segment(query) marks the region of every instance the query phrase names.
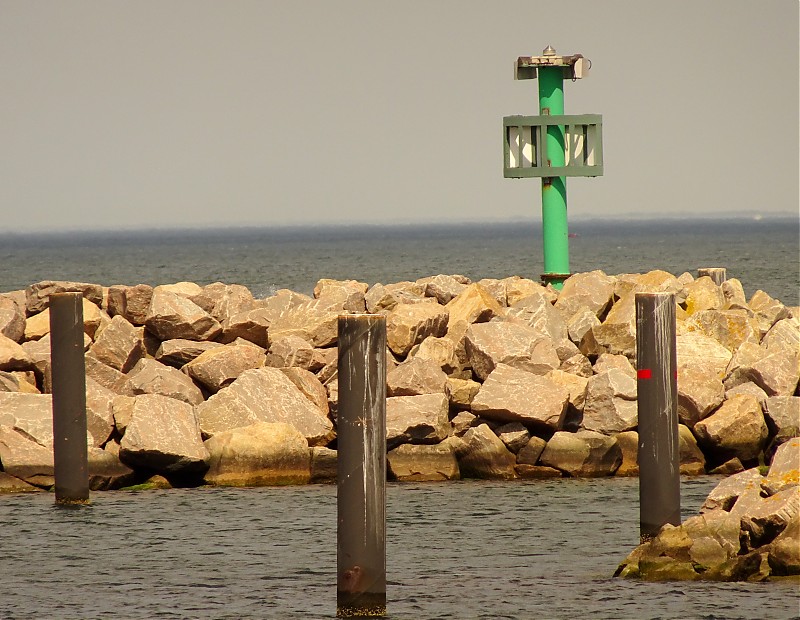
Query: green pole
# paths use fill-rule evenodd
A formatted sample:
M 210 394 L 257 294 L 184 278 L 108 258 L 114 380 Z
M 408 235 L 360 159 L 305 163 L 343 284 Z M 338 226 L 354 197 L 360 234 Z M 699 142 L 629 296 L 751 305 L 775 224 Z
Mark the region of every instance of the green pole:
M 542 181 L 542 212 L 544 267 L 543 279 L 547 282 L 551 282 L 556 289 L 561 289 L 564 281 L 570 274 L 568 240 L 566 185 L 565 177 L 544 177 Z M 564 115 L 563 74 L 562 67 L 555 66 L 538 68 L 540 115 Z M 565 135 L 563 126 L 549 126 L 547 130 L 546 147 L 550 166 L 565 166 Z

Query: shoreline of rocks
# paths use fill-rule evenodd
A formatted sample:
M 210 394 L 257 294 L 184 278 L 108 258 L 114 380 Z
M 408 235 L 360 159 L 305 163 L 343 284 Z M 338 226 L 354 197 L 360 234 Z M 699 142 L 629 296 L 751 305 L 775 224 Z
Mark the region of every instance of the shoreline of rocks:
M 0 492 L 52 488 L 52 417 L 49 390 L 49 294 L 70 290 L 83 294 L 91 487 L 96 490 L 147 484 L 165 486 L 295 484 L 336 479 L 337 319 L 341 313 L 380 312 L 387 316 L 387 460 L 390 480 L 446 480 L 468 477 L 496 479 L 636 475 L 635 292 L 675 292 L 677 302 L 681 473 L 736 473 L 769 462 L 779 446 L 799 434 L 800 312 L 758 290 L 748 299 L 735 278 L 718 285 L 710 278 L 659 271 L 612 276 L 596 271 L 572 275 L 561 292 L 518 276 L 474 282 L 460 275 L 437 275 L 410 282 L 371 285 L 354 281 L 319 280 L 312 297 L 284 289 L 258 300 L 244 286 L 233 284 L 112 285 L 47 281 L 0 295 Z

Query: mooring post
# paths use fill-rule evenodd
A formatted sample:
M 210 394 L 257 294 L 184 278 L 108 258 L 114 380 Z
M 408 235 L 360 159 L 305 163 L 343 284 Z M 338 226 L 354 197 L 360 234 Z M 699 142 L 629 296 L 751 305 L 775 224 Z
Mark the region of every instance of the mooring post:
M 727 280 L 727 275 L 726 268 L 698 268 L 698 277 L 708 276 L 713 280 L 716 285 L 720 285 Z
M 680 478 L 677 400 L 676 302 L 674 293 L 635 293 L 636 315 L 637 383 L 639 444 L 638 449 L 640 503 L 640 536 L 643 541 L 652 538 L 664 524 L 680 525 Z
M 362 314 L 358 315 L 343 315 L 338 318 L 338 382 L 337 449 L 337 615 L 341 617 L 386 615 L 385 485 L 386 479 L 386 320 L 384 315 Z
M 68 292 L 51 294 L 49 298 L 51 348 L 51 378 L 52 390 L 55 497 L 57 503 L 86 503 L 89 499 L 86 401 L 83 316 L 82 294 Z

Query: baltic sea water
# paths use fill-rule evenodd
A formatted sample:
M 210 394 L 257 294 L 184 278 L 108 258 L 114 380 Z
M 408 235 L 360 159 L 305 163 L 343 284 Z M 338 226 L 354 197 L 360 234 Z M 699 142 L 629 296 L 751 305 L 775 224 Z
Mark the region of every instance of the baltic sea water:
M 335 611 L 335 487 L 315 485 L 300 488 L 214 489 L 93 493 L 91 507 L 74 510 L 55 507 L 50 494 L 0 496 L 0 618 L 332 618 Z M 638 542 L 638 480 L 612 479 L 498 483 L 470 481 L 431 485 L 393 484 L 387 488 L 388 606 L 389 618 L 800 618 L 800 598 L 796 581 L 759 584 L 649 583 L 611 579 L 615 567 Z M 244 284 L 260 297 L 285 287 L 310 294 L 316 280 L 325 277 L 384 283 L 442 273 L 461 273 L 474 279 L 518 275 L 536 278 L 541 270 L 540 232 L 531 224 L 487 225 L 382 228 L 378 227 L 73 234 L 52 236 L 0 236 L 0 291 L 16 290 L 43 279 L 64 279 L 108 284 L 165 283 L 187 280 L 205 284 L 216 281 Z M 573 272 L 600 268 L 609 273 L 640 272 L 658 268 L 677 273 L 721 265 L 742 281 L 748 296 L 760 288 L 789 305 L 798 305 L 798 221 L 740 221 L 575 223 L 571 229 L 580 236 L 570 240 Z M 682 517 L 694 514 L 718 478 L 703 477 L 682 480 Z

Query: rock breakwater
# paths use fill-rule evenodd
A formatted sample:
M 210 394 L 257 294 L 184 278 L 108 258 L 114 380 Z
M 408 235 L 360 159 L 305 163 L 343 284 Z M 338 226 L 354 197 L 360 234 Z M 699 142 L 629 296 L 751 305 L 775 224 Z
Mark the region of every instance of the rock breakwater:
M 118 488 L 143 483 L 165 485 L 243 485 L 308 483 L 335 479 L 337 390 L 337 317 L 343 313 L 376 312 L 387 316 L 387 438 L 389 475 L 396 480 L 446 480 L 464 477 L 503 479 L 636 474 L 637 427 L 634 294 L 640 291 L 674 291 L 677 299 L 681 471 L 686 474 L 735 473 L 770 462 L 780 446 L 800 433 L 800 312 L 758 290 L 748 298 L 735 278 L 717 286 L 710 278 L 655 272 L 612 276 L 597 271 L 572 275 L 559 292 L 522 277 L 473 281 L 458 275 L 436 275 L 415 281 L 371 285 L 354 281 L 319 280 L 312 297 L 284 289 L 262 300 L 237 284 L 113 285 L 47 281 L 0 295 L 0 491 L 47 489 L 53 484 L 48 295 L 57 291 L 79 291 L 83 294 L 90 472 L 92 489 Z

